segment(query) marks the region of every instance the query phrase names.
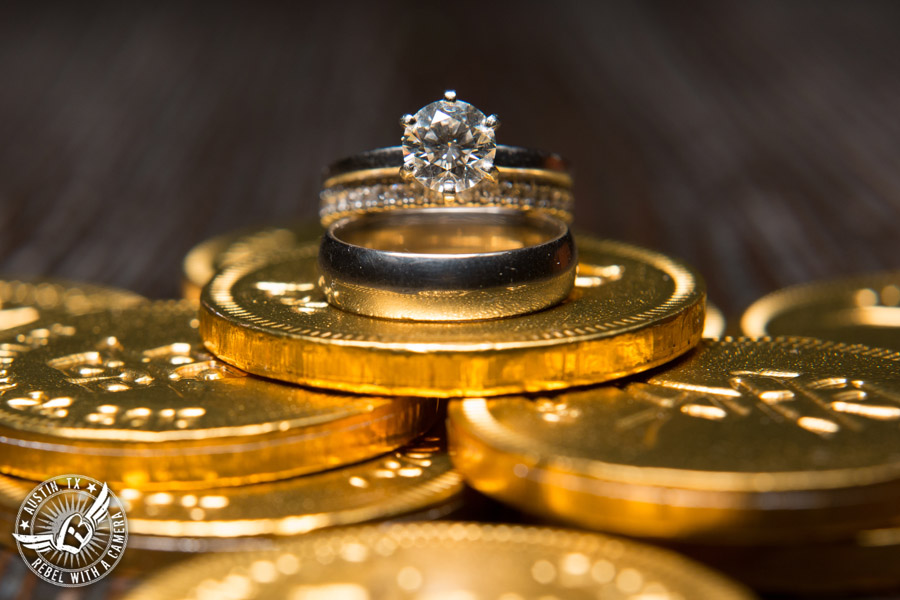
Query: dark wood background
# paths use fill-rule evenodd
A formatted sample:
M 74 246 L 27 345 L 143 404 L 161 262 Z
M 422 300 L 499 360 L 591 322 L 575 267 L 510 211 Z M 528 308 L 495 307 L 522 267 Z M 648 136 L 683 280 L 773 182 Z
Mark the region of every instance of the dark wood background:
M 320 171 L 332 159 L 399 141 L 398 116 L 439 97 L 445 87 L 503 119 L 500 141 L 561 152 L 575 164 L 578 229 L 645 245 L 686 258 L 706 275 L 711 299 L 733 316 L 763 293 L 800 281 L 900 267 L 900 2 L 784 2 L 406 2 L 293 3 L 256 5 L 231 3 L 70 3 L 0 7 L 0 277 L 48 275 L 113 284 L 154 297 L 177 296 L 182 255 L 196 242 L 234 228 L 315 217 Z
M 711 298 L 733 316 L 763 293 L 791 283 L 900 266 L 900 2 L 874 2 L 462 2 L 455 0 L 450 11 L 426 2 L 334 2 L 322 4 L 122 3 L 0 8 L 0 277 L 48 275 L 115 284 L 158 298 L 177 295 L 181 257 L 196 241 L 237 227 L 315 217 L 320 169 L 335 158 L 400 141 L 397 117 L 439 97 L 445 87 L 502 118 L 501 142 L 560 151 L 575 164 L 578 229 L 653 247 L 691 261 L 706 275 Z

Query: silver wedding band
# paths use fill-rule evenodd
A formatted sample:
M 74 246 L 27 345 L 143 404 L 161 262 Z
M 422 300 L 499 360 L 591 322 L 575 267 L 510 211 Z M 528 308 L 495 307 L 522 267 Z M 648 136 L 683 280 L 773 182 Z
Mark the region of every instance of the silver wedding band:
M 390 212 L 372 212 L 340 219 L 331 224 L 322 240 L 319 254 L 320 284 L 331 304 L 346 311 L 374 317 L 422 321 L 454 321 L 499 318 L 534 312 L 559 303 L 569 295 L 574 284 L 577 259 L 575 244 L 567 223 L 541 212 L 496 208 L 455 208 L 414 209 Z

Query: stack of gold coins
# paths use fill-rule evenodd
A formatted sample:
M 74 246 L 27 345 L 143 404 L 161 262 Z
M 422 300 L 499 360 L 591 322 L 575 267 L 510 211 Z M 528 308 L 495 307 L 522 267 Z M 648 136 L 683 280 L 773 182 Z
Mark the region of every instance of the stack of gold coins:
M 190 301 L 149 301 L 121 291 L 51 282 L 2 282 L 3 317 L 16 326 L 0 331 L 2 394 L 0 422 L 0 524 L 18 537 L 3 536 L 4 544 L 17 546 L 30 568 L 43 579 L 56 563 L 65 570 L 57 583 L 82 585 L 102 578 L 120 562 L 107 559 L 106 566 L 92 572 L 113 540 L 92 529 L 88 535 L 100 545 L 63 544 L 63 537 L 41 542 L 37 538 L 60 529 L 59 521 L 76 514 L 73 536 L 87 513 L 85 500 L 99 498 L 101 486 L 114 492 L 116 505 L 127 515 L 127 551 L 121 553 L 121 573 L 139 573 L 196 552 L 267 548 L 278 538 L 327 527 L 400 516 L 435 518 L 457 509 L 462 483 L 452 467 L 438 426 L 442 407 L 436 402 L 401 396 L 383 397 L 329 393 L 255 377 L 222 362 L 206 351 L 198 334 L 197 304 Z M 69 474 L 85 474 L 97 484 L 89 491 L 65 490 L 79 480 Z M 36 493 L 42 501 L 31 505 Z
M 763 592 L 819 594 L 900 587 L 893 558 L 900 555 L 900 360 L 897 341 L 900 282 L 896 273 L 778 293 L 751 307 L 740 322 L 747 337 L 725 338 L 722 313 L 708 306 L 701 274 L 678 259 L 622 242 L 572 234 L 572 175 L 558 155 L 496 144 L 499 121 L 449 93 L 402 120 L 402 146 L 366 152 L 330 165 L 322 186 L 320 222 L 246 230 L 207 240 L 184 258 L 184 300 L 149 301 L 115 290 L 54 282 L 0 283 L 0 520 L 33 575 L 52 584 L 81 586 L 130 573 L 139 584 L 131 598 L 675 598 L 751 599 L 751 591 L 692 561 L 696 558 Z

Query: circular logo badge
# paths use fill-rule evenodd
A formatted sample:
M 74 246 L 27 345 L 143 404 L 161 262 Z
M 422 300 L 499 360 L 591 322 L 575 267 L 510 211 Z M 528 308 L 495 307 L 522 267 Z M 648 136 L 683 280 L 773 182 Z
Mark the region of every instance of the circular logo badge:
M 127 524 L 123 506 L 106 484 L 82 475 L 63 475 L 46 480 L 31 491 L 23 503 L 17 516 L 14 537 L 21 555 L 30 569 L 43 580 L 63 587 L 78 587 L 90 584 L 106 576 L 120 560 L 127 542 Z

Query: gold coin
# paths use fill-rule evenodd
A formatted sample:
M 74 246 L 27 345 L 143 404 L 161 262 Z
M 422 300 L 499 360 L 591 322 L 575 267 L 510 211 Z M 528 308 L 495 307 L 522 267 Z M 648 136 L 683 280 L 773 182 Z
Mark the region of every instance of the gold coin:
M 439 518 L 460 505 L 463 486 L 461 478 L 454 470 L 441 441 L 433 436 L 425 436 L 394 452 L 359 463 L 332 470 L 274 482 L 197 491 L 146 492 L 130 488 L 111 488 L 123 503 L 128 520 L 129 536 L 126 558 L 133 565 L 163 564 L 198 552 L 270 549 L 278 537 L 299 535 L 319 529 L 415 514 L 416 518 Z M 34 483 L 0 475 L 0 516 L 5 524 L 14 522 L 16 511 L 33 487 Z M 0 536 L 4 542 L 11 542 L 11 536 Z M 12 531 L 11 525 L 2 531 Z
M 292 541 L 265 552 L 205 556 L 176 566 L 144 583 L 127 596 L 128 600 L 195 599 L 224 597 L 317 599 L 424 598 L 468 599 L 577 598 L 685 600 L 732 600 L 752 598 L 750 593 L 706 568 L 676 554 L 634 542 L 600 535 L 545 528 L 451 522 L 423 524 L 416 523 L 377 527 L 355 527 Z
M 790 287 L 770 294 L 758 300 L 747 309 L 741 319 L 741 327 L 744 334 L 753 337 L 794 335 L 813 337 L 847 343 L 860 343 L 870 346 L 900 350 L 900 271 L 890 272 L 841 280 L 817 282 Z
M 448 429 L 454 461 L 468 482 L 481 492 L 528 511 L 588 527 L 639 536 L 724 541 L 787 540 L 844 535 L 868 526 L 876 527 L 900 513 L 900 353 L 802 338 L 751 341 L 726 338 L 722 341 L 704 340 L 698 349 L 672 364 L 626 384 L 570 391 L 554 396 L 467 399 L 450 403 Z
M 321 225 L 313 220 L 284 228 L 278 227 L 270 227 L 232 232 L 211 238 L 192 248 L 184 258 L 182 289 L 183 297 L 195 301 L 199 301 L 201 290 L 221 268 L 237 263 L 259 254 L 293 248 L 308 244 L 318 239 L 323 231 Z
M 209 349 L 225 361 L 255 374 L 327 388 L 367 393 L 395 393 L 436 397 L 473 396 L 554 389 L 600 382 L 657 366 L 689 350 L 701 339 L 705 293 L 702 281 L 689 267 L 660 254 L 620 243 L 583 237 L 578 240 L 580 263 L 574 291 L 561 305 L 528 315 L 477 322 L 419 323 L 377 319 L 345 312 L 330 306 L 317 282 L 316 245 L 280 255 L 267 255 L 221 270 L 203 293 L 200 331 Z
M 726 326 L 725 318 L 720 309 L 707 301 L 703 332 L 702 337 L 706 338 L 717 339 L 723 336 Z
M 0 280 L 0 331 L 33 324 L 58 317 L 80 315 L 95 311 L 113 308 L 125 308 L 142 302 L 146 299 L 127 290 L 80 283 L 39 279 L 30 281 Z
M 196 305 L 186 302 L 148 302 L 131 309 L 95 313 L 65 319 L 37 332 L 23 328 L 6 332 L 1 345 L 3 357 L 0 391 L 0 472 L 36 480 L 67 472 L 89 472 L 92 477 L 141 489 L 199 488 L 264 481 L 326 469 L 371 457 L 398 447 L 427 429 L 437 416 L 436 402 L 409 398 L 365 397 L 323 393 L 253 377 L 215 359 L 204 350 L 197 332 Z

